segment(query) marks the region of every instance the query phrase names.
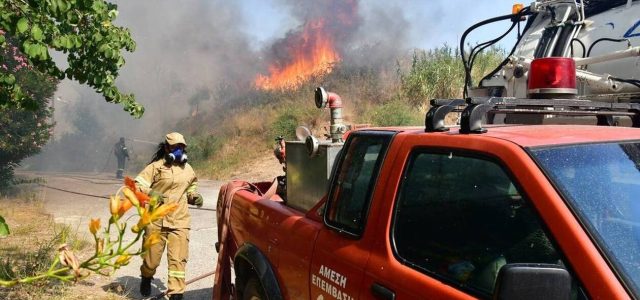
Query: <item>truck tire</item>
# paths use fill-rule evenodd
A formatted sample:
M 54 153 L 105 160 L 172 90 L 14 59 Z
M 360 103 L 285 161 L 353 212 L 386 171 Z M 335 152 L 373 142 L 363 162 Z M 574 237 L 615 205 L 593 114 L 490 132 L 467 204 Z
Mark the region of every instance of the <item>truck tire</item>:
M 265 293 L 258 279 L 254 276 L 252 276 L 247 282 L 244 288 L 242 296 L 242 300 L 265 300 L 269 299 L 265 296 Z

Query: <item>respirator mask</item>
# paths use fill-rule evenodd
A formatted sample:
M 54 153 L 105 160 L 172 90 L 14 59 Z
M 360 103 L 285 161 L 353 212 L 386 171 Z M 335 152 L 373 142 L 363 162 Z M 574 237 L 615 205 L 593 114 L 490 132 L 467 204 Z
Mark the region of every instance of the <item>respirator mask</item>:
M 188 159 L 186 152 L 183 148 L 176 148 L 166 156 L 166 158 L 167 162 L 171 163 L 175 162 L 180 163 L 186 163 Z

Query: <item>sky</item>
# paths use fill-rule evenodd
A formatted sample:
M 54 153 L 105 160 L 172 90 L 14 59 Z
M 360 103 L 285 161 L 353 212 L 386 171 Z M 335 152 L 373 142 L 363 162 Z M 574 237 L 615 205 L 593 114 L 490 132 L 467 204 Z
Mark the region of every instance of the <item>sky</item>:
M 410 37 L 409 44 L 414 48 L 427 49 L 447 44 L 452 46 L 457 45 L 464 30 L 477 22 L 497 16 L 511 13 L 512 5 L 519 2 L 503 0 L 402 0 L 392 1 L 362 0 L 360 5 L 364 11 L 373 7 L 390 10 L 395 10 L 402 15 L 396 16 L 406 18 L 410 25 L 407 29 Z M 275 4 L 278 0 L 241 0 L 242 6 L 242 12 L 245 18 L 245 32 L 254 38 L 251 45 L 256 48 L 263 46 L 272 39 L 283 36 L 288 30 L 299 25 L 286 9 Z M 470 42 L 474 43 L 488 40 L 495 36 L 497 32 L 506 29 L 507 23 L 493 25 L 479 30 L 470 37 Z M 506 37 L 504 42 L 500 44 L 503 48 L 510 47 L 516 39 Z

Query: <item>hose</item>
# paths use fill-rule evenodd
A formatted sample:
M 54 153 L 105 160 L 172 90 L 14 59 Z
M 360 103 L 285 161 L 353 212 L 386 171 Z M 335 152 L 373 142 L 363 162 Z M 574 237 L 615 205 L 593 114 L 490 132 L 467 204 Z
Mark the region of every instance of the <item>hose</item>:
M 91 194 L 84 193 L 72 191 L 54 187 L 43 184 L 37 184 L 43 187 L 47 188 L 64 192 L 73 194 L 91 197 L 98 198 L 109 199 L 109 197 L 108 196 L 104 196 Z
M 55 190 L 73 194 L 91 197 L 97 198 L 108 199 L 110 198 L 108 196 L 104 196 L 91 194 L 83 193 L 69 190 L 58 188 L 43 184 L 37 184 L 43 187 Z M 208 211 L 216 211 L 215 207 L 214 209 L 208 208 L 204 208 L 200 207 L 190 206 L 189 209 L 201 210 Z
M 468 28 L 463 34 L 460 41 L 460 51 L 461 57 L 465 71 L 465 82 L 463 94 L 466 98 L 468 94 L 468 88 L 471 84 L 471 76 L 472 62 L 474 61 L 477 54 L 475 50 L 479 47 L 481 48 L 478 53 L 487 47 L 494 44 L 512 31 L 516 24 L 519 23 L 522 17 L 527 15 L 531 15 L 530 7 L 526 7 L 516 14 L 512 14 L 500 16 L 485 20 L 475 24 Z M 508 19 L 512 20 L 513 24 L 507 32 L 501 36 L 497 38 L 473 47 L 469 55 L 469 60 L 467 60 L 464 49 L 465 45 L 465 41 L 469 33 L 478 28 L 485 25 L 501 21 L 508 20 Z M 510 55 L 511 56 L 522 36 L 520 36 Z M 526 32 L 531 22 L 528 22 L 523 32 Z M 505 60 L 497 70 L 503 67 L 507 60 Z M 497 71 L 490 73 L 491 77 Z
M 198 281 L 214 274 L 215 274 L 215 269 L 214 271 L 207 273 L 203 274 L 185 282 L 185 285 L 188 285 L 194 282 Z M 157 300 L 161 299 L 165 296 L 167 295 L 168 289 L 167 291 L 160 293 L 148 299 L 153 300 Z
M 479 81 L 481 82 L 492 77 L 493 76 L 506 65 L 509 61 L 509 59 L 515 52 L 519 43 L 524 35 L 530 27 L 532 23 L 533 18 L 530 18 L 522 32 L 523 32 L 522 36 L 516 41 L 513 47 L 510 52 L 506 57 L 497 67 Z M 529 11 L 526 12 L 527 16 L 533 14 Z M 526 8 L 521 11 L 522 14 L 524 10 L 528 9 L 529 8 Z
M 586 47 L 584 43 L 579 39 L 577 38 L 573 38 L 571 41 L 570 45 L 571 49 L 571 54 L 573 58 L 574 55 L 573 42 L 578 42 L 581 46 L 583 51 L 582 54 L 582 58 L 585 58 L 586 56 Z
M 472 48 L 472 50 L 470 54 L 471 59 L 470 57 L 469 67 L 470 73 L 473 68 L 477 55 L 481 53 L 484 49 L 493 45 L 497 42 L 499 41 L 511 32 L 516 26 L 520 22 L 514 22 L 508 30 L 500 36 L 499 37 L 492 40 L 476 46 Z M 477 50 L 478 47 L 482 47 L 478 49 Z
M 630 46 L 631 48 L 631 43 L 629 39 L 627 38 L 620 39 L 608 38 L 600 38 L 593 42 L 588 49 L 586 56 L 586 57 L 590 57 L 591 55 L 591 51 L 593 50 L 594 46 L 600 42 L 606 41 L 613 42 L 622 42 L 626 41 L 629 48 Z

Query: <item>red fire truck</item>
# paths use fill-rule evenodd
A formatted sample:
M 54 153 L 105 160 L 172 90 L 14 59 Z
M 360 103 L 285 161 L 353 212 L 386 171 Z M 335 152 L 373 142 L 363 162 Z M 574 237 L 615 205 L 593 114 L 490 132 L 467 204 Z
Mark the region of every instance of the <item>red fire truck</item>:
M 505 61 L 474 88 L 468 77 L 464 99 L 434 99 L 425 117 L 425 126 L 409 128 L 373 128 L 351 129 L 342 123 L 341 98 L 318 87 L 315 97 L 316 106 L 331 108 L 331 140 L 321 141 L 310 135 L 286 143 L 286 177 L 272 182 L 231 182 L 222 188 L 218 202 L 219 256 L 213 299 L 488 299 L 640 299 L 640 128 L 640 92 L 638 60 L 639 48 L 631 46 L 640 35 L 639 22 L 640 3 L 632 1 L 538 1 L 525 8 L 517 7 L 513 14 L 479 23 L 470 30 L 491 21 L 512 20 L 512 29 L 525 24 L 516 46 Z M 473 54 L 492 43 L 485 43 L 463 55 L 468 75 L 473 65 Z M 460 111 L 458 125 L 447 126 L 444 119 Z M 609 49 L 621 42 L 628 49 L 604 51 L 599 46 Z M 590 45 L 576 52 L 577 44 Z M 609 31 L 613 37 L 597 37 Z

